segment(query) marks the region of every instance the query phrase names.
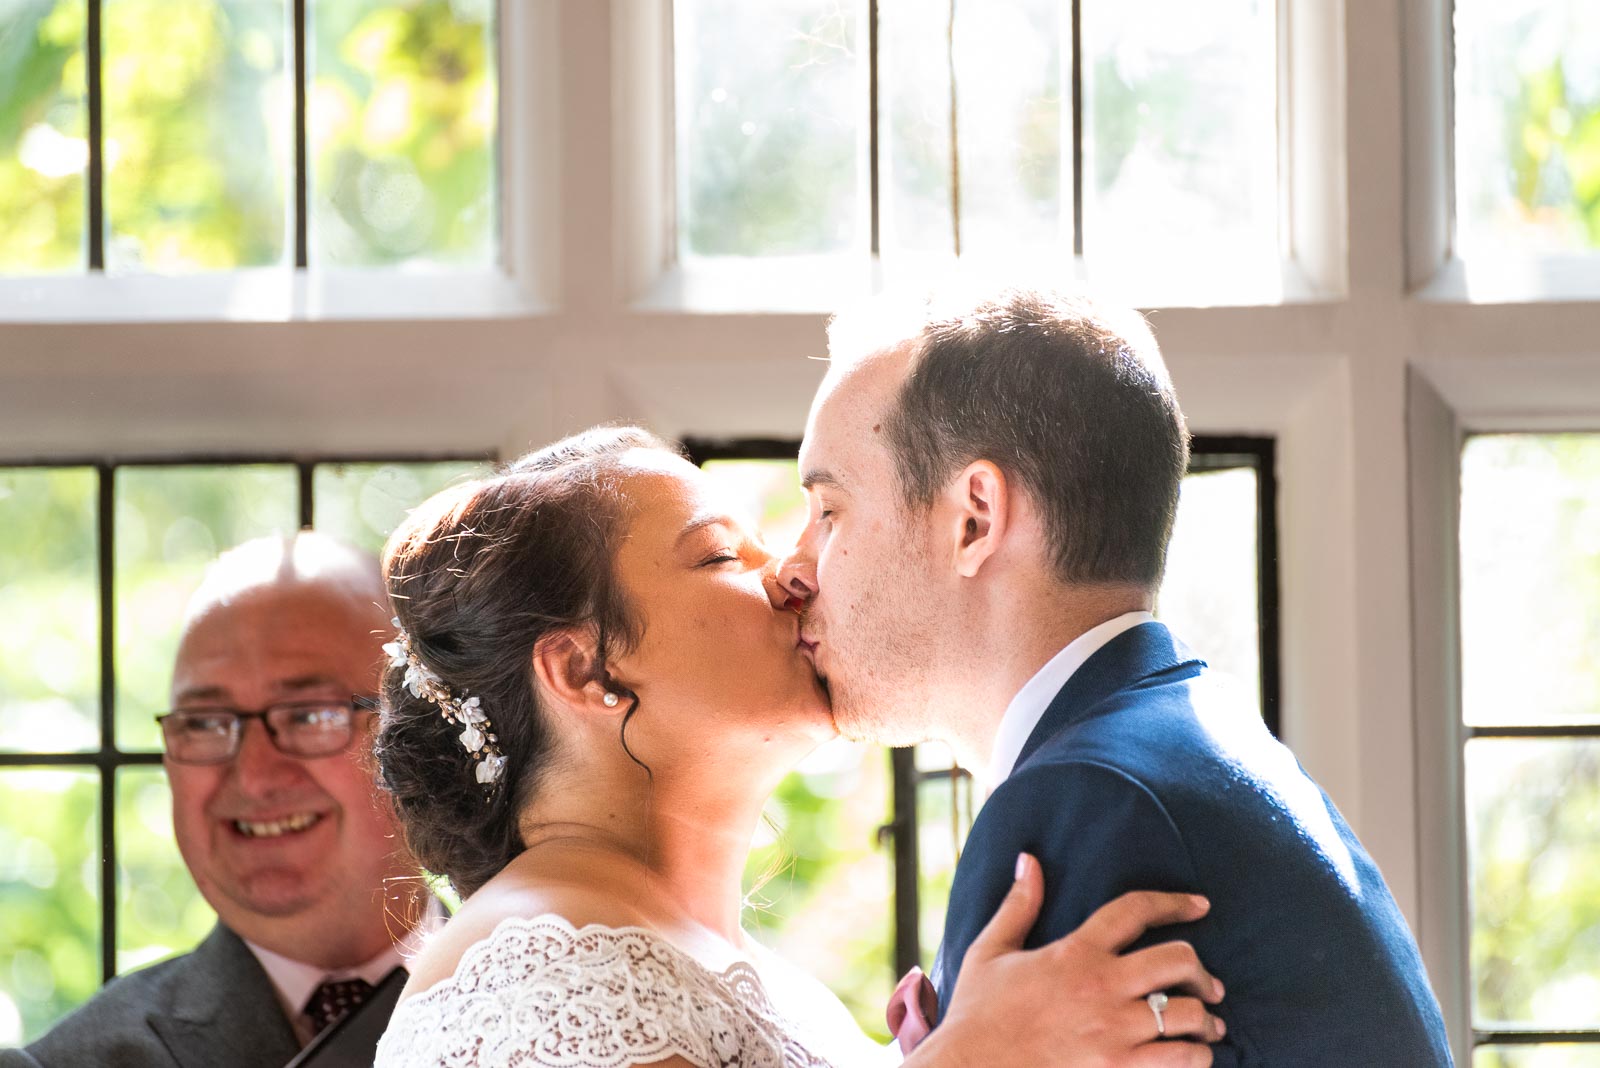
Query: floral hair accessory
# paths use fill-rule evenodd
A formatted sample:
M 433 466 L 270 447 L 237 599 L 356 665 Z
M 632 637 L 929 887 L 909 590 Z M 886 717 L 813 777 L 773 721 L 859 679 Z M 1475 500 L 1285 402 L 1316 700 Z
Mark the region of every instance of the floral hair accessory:
M 492 787 L 501 777 L 506 762 L 492 724 L 483 710 L 479 696 L 469 696 L 464 689 L 458 698 L 436 673 L 429 668 L 413 650 L 409 636 L 396 617 L 392 622 L 397 631 L 396 639 L 382 646 L 392 668 L 405 668 L 403 684 L 412 695 L 435 704 L 446 721 L 462 728 L 459 742 L 476 763 L 475 776 L 479 784 Z

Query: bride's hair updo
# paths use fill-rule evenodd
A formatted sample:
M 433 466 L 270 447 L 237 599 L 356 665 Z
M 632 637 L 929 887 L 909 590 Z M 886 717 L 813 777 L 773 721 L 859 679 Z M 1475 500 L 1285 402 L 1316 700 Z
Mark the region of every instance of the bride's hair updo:
M 587 430 L 526 456 L 487 478 L 448 489 L 423 504 L 389 540 L 382 565 L 394 612 L 414 654 L 457 697 L 478 696 L 505 759 L 498 782 L 485 786 L 475 775 L 475 760 L 459 740 L 462 728 L 446 720 L 436 704 L 405 686 L 405 666 L 389 666 L 383 678 L 383 713 L 375 751 L 381 783 L 392 796 L 412 854 L 424 868 L 447 877 L 460 895 L 471 895 L 524 849 L 517 818 L 536 791 L 552 756 L 552 737 L 535 693 L 533 649 L 546 635 L 566 629 L 587 629 L 599 642 L 595 677 L 609 686 L 607 655 L 637 642 L 637 628 L 613 574 L 614 549 L 629 518 L 619 491 L 621 455 L 634 448 L 674 451 L 663 440 L 634 427 Z

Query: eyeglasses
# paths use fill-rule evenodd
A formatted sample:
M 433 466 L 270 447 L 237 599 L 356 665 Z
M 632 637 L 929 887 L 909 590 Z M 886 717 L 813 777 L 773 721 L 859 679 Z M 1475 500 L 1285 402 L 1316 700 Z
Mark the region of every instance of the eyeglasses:
M 246 720 L 260 719 L 277 751 L 303 760 L 329 756 L 345 751 L 354 738 L 357 712 L 376 712 L 379 704 L 371 698 L 355 696 L 342 700 L 330 699 L 275 704 L 256 712 L 218 706 L 178 708 L 154 718 L 161 727 L 167 756 L 176 763 L 191 765 L 212 765 L 228 762 L 238 755 Z

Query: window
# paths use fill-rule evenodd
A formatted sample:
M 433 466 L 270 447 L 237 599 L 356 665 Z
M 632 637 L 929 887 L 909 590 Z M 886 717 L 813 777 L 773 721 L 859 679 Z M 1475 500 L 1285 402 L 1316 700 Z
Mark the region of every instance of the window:
M 1470 911 L 1472 1021 L 1477 1068 L 1592 1065 L 1600 1055 L 1600 868 L 1594 861 L 1600 834 L 1600 549 L 1600 434 L 1505 435 L 1471 437 L 1462 452 L 1461 550 L 1462 712 L 1465 728 L 1465 783 Z
M 1223 277 L 1237 296 L 1244 279 L 1278 271 L 1278 6 L 1275 0 L 1231 0 L 1200 5 L 1174 0 L 1006 0 L 1002 3 L 800 0 L 755 5 L 729 0 L 675 0 L 677 253 L 684 263 L 724 257 L 866 259 L 878 255 L 892 277 L 938 270 L 956 257 L 1015 268 L 1019 258 L 1061 271 L 1079 257 L 1092 277 L 1126 281 L 1164 264 L 1209 264 L 1209 272 L 1185 280 L 1192 296 L 1203 278 Z
M 481 469 L 479 460 L 344 460 L 269 460 L 0 467 L 0 639 L 8 653 L 0 672 L 0 1047 L 33 1040 L 110 977 L 198 943 L 215 920 L 177 855 L 154 715 L 164 709 L 183 605 L 204 567 L 219 551 L 248 538 L 310 525 L 375 551 L 408 509 L 437 489 Z
M 0 23 L 0 219 L 0 275 L 80 272 L 181 273 L 260 267 L 391 267 L 490 266 L 498 256 L 496 7 L 487 0 L 15 0 Z
M 771 835 L 764 834 L 747 868 L 757 927 L 775 948 L 816 975 L 845 1000 L 864 1030 L 883 1035 L 882 1008 L 898 977 L 915 964 L 928 969 L 943 932 L 944 913 L 959 849 L 981 801 L 967 772 L 955 767 L 946 747 L 932 744 L 888 752 L 839 739 L 823 746 L 786 779 L 768 806 Z M 1218 667 L 1257 685 L 1268 724 L 1277 731 L 1276 544 L 1274 442 L 1263 438 L 1196 438 L 1191 469 L 1184 482 L 1166 581 L 1159 596 L 1158 614 Z M 794 459 L 799 443 L 782 439 L 718 441 L 687 439 L 688 453 L 760 522 L 769 546 L 791 546 L 805 525 L 807 510 Z M 877 903 L 893 898 L 892 914 Z
M 1511 254 L 1592 253 L 1600 249 L 1600 37 L 1600 9 L 1581 0 L 1455 0 L 1455 91 L 1457 231 L 1459 250 L 1466 259 L 1490 259 Z

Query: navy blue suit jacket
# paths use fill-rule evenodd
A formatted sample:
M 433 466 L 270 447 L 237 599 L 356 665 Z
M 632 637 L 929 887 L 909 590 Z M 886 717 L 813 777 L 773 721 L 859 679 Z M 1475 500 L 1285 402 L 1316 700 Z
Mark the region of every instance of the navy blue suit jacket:
M 1200 923 L 1156 931 L 1145 943 L 1186 938 L 1227 989 L 1220 1013 L 1229 1029 L 1214 1051 L 1216 1066 L 1385 1066 L 1427 1068 L 1451 1063 L 1443 1022 L 1413 936 L 1373 862 L 1329 799 L 1263 726 L 1259 716 L 1159 623 L 1146 623 L 1121 634 L 1090 658 L 1063 687 L 1024 746 L 1015 769 L 982 807 L 956 871 L 935 980 L 942 1006 L 949 1004 L 963 955 L 1010 887 L 1018 851 L 1038 856 L 1046 879 L 1046 903 L 1028 944 L 1034 947 L 1072 932 L 1099 906 L 1130 889 L 1202 892 L 1213 909 Z

